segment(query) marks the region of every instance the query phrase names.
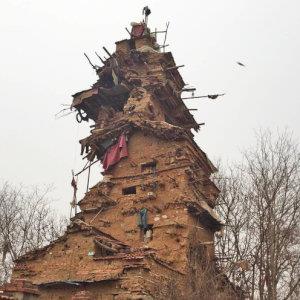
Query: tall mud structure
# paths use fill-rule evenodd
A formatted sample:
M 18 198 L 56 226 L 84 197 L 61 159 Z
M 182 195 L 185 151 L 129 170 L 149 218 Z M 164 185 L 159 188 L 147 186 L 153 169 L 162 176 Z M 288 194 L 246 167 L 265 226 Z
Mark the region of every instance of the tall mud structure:
M 82 152 L 91 168 L 99 167 L 99 160 L 103 166 L 103 179 L 89 190 L 78 204 L 80 211 L 72 219 L 64 235 L 46 247 L 26 254 L 17 260 L 13 273 L 13 280 L 26 279 L 38 287 L 39 299 L 145 299 L 201 299 L 199 295 L 208 291 L 207 299 L 237 299 L 237 291 L 217 269 L 214 246 L 214 233 L 221 230 L 222 224 L 214 211 L 219 191 L 209 177 L 217 170 L 195 142 L 191 130 L 199 131 L 200 126 L 182 100 L 182 93 L 190 90 L 184 82 L 171 53 L 157 44 L 156 33 L 151 32 L 146 23 L 132 23 L 130 38 L 116 42 L 116 50 L 112 54 L 105 48 L 108 57 L 102 59 L 103 67 L 94 66 L 98 79 L 90 89 L 73 94 L 72 109 L 77 111 L 77 122 L 94 121 L 89 136 L 80 141 Z M 216 295 L 211 289 L 219 290 Z

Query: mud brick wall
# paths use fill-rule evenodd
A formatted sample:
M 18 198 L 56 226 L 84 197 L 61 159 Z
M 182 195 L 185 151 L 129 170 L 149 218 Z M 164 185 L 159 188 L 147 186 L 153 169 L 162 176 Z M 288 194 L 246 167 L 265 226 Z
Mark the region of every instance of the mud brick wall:
M 216 170 L 205 154 L 194 141 L 191 129 L 199 130 L 200 126 L 186 107 L 181 97 L 185 84 L 170 52 L 160 52 L 154 36 L 149 35 L 150 30 L 146 28 L 144 34 L 138 38 L 133 37 L 116 43 L 116 49 L 96 72 L 98 78 L 91 88 L 73 95 L 72 109 L 76 110 L 77 122 L 92 121 L 90 136 L 80 140 L 83 156 L 97 167 L 115 150 L 115 161 L 104 170 L 102 181 L 99 168 L 99 180 L 78 203 L 81 212 L 74 216 L 65 234 L 49 245 L 18 258 L 12 278 L 26 278 L 37 284 L 41 293 L 40 299 L 117 299 L 163 299 L 188 298 L 190 289 L 198 284 L 199 277 L 189 275 L 195 269 L 199 272 L 208 265 L 217 278 L 218 271 L 215 265 L 214 248 L 214 233 L 222 228 L 222 224 L 213 211 L 219 191 L 209 178 Z M 117 152 L 125 148 L 127 153 L 118 158 Z M 117 144 L 121 136 L 123 142 L 122 146 Z

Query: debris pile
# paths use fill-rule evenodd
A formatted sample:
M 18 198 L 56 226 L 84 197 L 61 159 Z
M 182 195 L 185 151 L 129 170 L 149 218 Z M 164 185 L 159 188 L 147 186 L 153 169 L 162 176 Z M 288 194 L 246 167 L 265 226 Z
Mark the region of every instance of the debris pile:
M 102 59 L 103 67 L 93 66 L 99 79 L 90 89 L 73 94 L 72 109 L 77 111 L 76 118 L 78 122 L 93 121 L 90 136 L 80 141 L 82 154 L 90 166 L 100 160 L 104 166 L 103 180 L 91 188 L 78 204 L 81 211 L 74 216 L 64 236 L 44 248 L 29 253 L 17 259 L 12 278 L 26 278 L 38 286 L 42 299 L 168 299 L 171 284 L 174 280 L 183 299 L 187 299 L 185 293 L 192 287 L 189 274 L 193 269 L 202 269 L 202 260 L 214 267 L 214 233 L 222 228 L 221 222 L 213 210 L 219 190 L 210 179 L 210 175 L 216 170 L 205 154 L 194 141 L 191 129 L 198 131 L 200 127 L 180 96 L 188 90 L 170 52 L 162 52 L 156 41 L 156 33 L 152 33 L 145 22 L 133 24 L 130 38 L 116 42 L 116 51 L 112 54 L 105 48 L 108 58 Z M 193 251 L 200 251 L 201 259 L 194 259 Z M 157 293 L 158 286 L 164 296 L 160 298 Z

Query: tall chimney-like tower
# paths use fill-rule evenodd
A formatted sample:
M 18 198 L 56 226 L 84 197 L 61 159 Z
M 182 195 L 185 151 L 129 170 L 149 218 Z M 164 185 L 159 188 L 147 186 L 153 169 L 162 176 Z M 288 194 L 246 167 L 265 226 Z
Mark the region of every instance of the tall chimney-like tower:
M 102 58 L 103 67 L 94 66 L 99 80 L 90 88 L 73 95 L 72 109 L 77 111 L 76 118 L 78 122 L 93 120 L 90 136 L 80 141 L 82 152 L 91 168 L 99 167 L 94 162 L 101 161 L 104 169 L 102 180 L 90 189 L 78 204 L 81 212 L 75 215 L 64 236 L 44 248 L 27 254 L 18 259 L 13 274 L 13 278 L 25 278 L 38 285 L 41 299 L 72 299 L 83 295 L 81 291 L 86 291 L 91 299 L 193 299 L 192 295 L 201 285 L 202 275 L 209 270 L 214 281 L 217 276 L 214 251 L 214 232 L 221 230 L 222 224 L 213 210 L 219 190 L 209 178 L 216 169 L 194 141 L 191 129 L 199 131 L 199 126 L 180 96 L 187 89 L 170 52 L 162 52 L 156 41 L 156 34 L 151 32 L 145 23 L 132 23 L 130 38 L 116 42 L 116 50 L 112 54 L 105 48 L 108 58 Z M 220 299 L 237 299 L 233 288 L 227 291 L 220 289 Z M 224 287 L 226 280 L 223 275 L 220 285 Z

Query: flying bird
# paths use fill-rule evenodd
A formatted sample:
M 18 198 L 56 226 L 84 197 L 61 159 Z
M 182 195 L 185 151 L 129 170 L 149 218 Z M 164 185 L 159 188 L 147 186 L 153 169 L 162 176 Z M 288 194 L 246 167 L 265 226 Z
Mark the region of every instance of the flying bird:
M 237 60 L 237 64 L 244 67 L 246 66 L 242 63 L 238 61 Z
M 226 94 L 224 93 L 222 94 L 217 94 L 207 95 L 208 98 L 214 100 L 221 96 L 224 96 Z

